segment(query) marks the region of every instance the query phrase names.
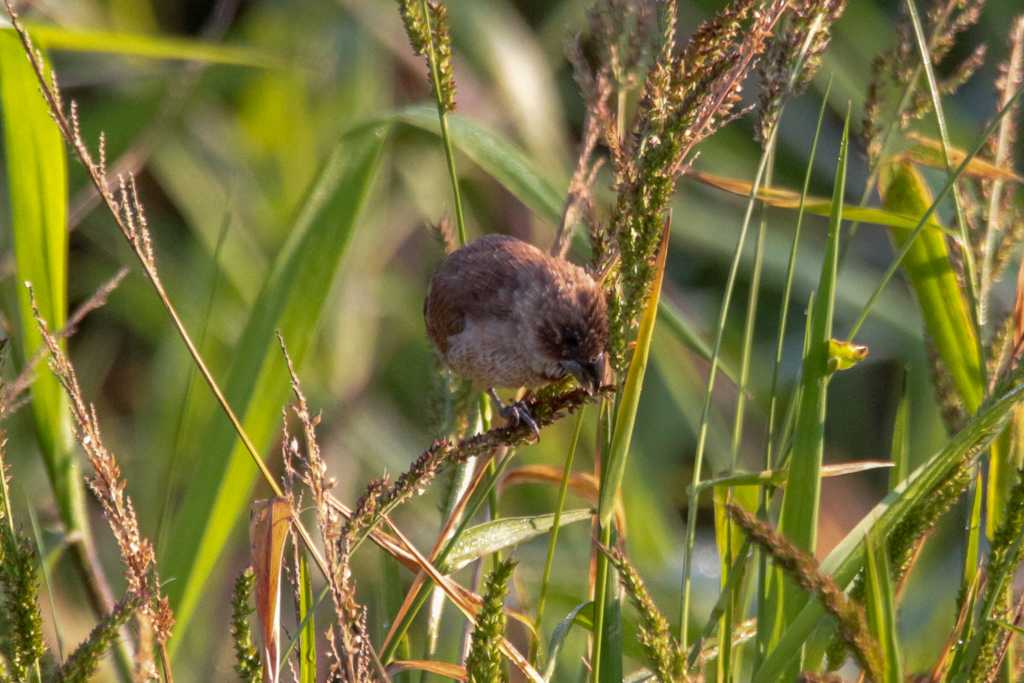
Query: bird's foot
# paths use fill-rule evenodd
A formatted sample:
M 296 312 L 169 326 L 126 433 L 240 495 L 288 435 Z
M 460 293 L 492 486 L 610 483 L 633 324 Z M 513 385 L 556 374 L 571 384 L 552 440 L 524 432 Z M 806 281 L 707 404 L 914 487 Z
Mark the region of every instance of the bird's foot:
M 536 443 L 540 441 L 540 429 L 537 423 L 531 414 L 529 409 L 524 401 L 519 401 L 507 404 L 501 401 L 493 387 L 487 391 L 494 402 L 503 418 L 507 421 L 510 426 L 526 425 L 534 435 Z

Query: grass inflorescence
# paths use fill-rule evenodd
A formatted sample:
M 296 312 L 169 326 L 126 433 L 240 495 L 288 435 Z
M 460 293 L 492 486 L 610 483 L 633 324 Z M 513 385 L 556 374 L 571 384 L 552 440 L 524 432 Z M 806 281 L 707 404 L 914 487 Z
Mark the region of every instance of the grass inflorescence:
M 1020 678 L 1024 598 L 1015 580 L 1024 556 L 1023 408 L 1024 234 L 1018 137 L 1024 90 L 1024 17 L 984 0 L 903 0 L 892 7 L 832 0 L 728 0 L 711 12 L 684 0 L 595 0 L 586 12 L 559 1 L 539 15 L 531 3 L 403 0 L 384 6 L 346 0 L 315 12 L 218 2 L 201 39 L 162 36 L 163 11 L 126 21 L 122 4 L 85 1 L 82 17 L 112 17 L 113 31 L 73 28 L 80 16 L 30 5 L 28 23 L 5 1 L 12 30 L 0 36 L 0 95 L 11 228 L 0 251 L 0 369 L 0 681 L 164 680 L 212 673 L 231 649 L 240 680 L 372 682 L 482 681 L 835 681 L 839 671 L 882 683 L 908 679 L 990 681 Z M 431 233 L 447 256 L 484 232 L 514 233 L 587 268 L 608 303 L 610 373 L 592 396 L 567 378 L 516 396 L 539 427 L 503 422 L 479 390 L 429 358 L 418 305 L 428 269 L 441 257 Z M 54 54 L 68 49 L 132 55 L 110 75 Z M 295 63 L 211 42 L 226 35 L 232 40 L 273 40 Z M 150 105 L 148 87 L 176 71 L 191 91 Z M 896 469 L 886 488 L 866 475 L 888 446 Z M 111 83 L 153 56 L 169 62 L 140 80 Z M 249 504 L 258 530 L 246 546 L 236 528 Z M 691 176 L 744 197 L 731 208 Z M 181 391 L 175 380 L 195 372 L 209 392 Z M 888 398 L 897 366 L 903 391 L 894 414 Z M 679 548 L 683 581 L 661 571 Z M 549 533 L 542 572 L 530 542 Z M 224 568 L 237 576 L 230 599 L 217 583 Z M 25 535 L 19 495 L 25 491 L 34 531 Z M 46 469 L 49 496 L 37 495 L 36 463 Z M 241 75 L 198 78 L 208 63 Z M 135 264 L 97 287 L 115 260 Z M 815 132 L 798 128 L 821 99 Z M 201 292 L 195 264 L 218 285 Z M 814 235 L 816 216 L 828 216 L 828 234 Z M 406 92 L 430 106 L 402 107 Z

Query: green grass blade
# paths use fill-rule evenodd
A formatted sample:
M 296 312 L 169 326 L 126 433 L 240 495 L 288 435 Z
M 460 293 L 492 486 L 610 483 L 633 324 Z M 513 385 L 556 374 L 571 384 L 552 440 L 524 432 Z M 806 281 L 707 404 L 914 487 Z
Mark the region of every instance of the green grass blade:
M 573 466 L 586 411 L 582 408 L 578 412 L 571 442 L 564 462 L 562 478 L 560 483 L 549 541 L 536 606 L 535 629 L 538 635 L 533 642 L 534 652 L 530 660 L 534 660 L 541 643 L 543 631 L 543 617 L 560 529 Z
M 452 144 L 521 201 L 538 216 L 556 225 L 560 218 L 564 197 L 564 190 L 558 188 L 567 187 L 567 180 L 554 183 L 543 174 L 519 147 L 498 134 L 483 127 L 468 118 L 453 113 L 447 115 L 450 137 Z M 435 134 L 440 135 L 437 113 L 433 108 L 424 106 L 413 106 L 386 116 L 383 120 L 393 120 Z
M 985 387 L 981 356 L 969 305 L 964 296 L 953 265 L 945 237 L 932 231 L 923 231 L 908 245 L 906 233 L 891 231 L 891 237 L 896 247 L 906 249 L 903 266 L 912 287 L 925 324 L 926 331 L 952 381 L 963 406 L 968 413 L 975 412 L 983 399 Z M 923 216 L 934 201 L 924 178 L 910 163 L 882 164 L 879 174 L 879 189 L 885 207 Z M 1006 488 L 1006 445 L 1001 438 L 993 444 L 993 459 L 984 493 L 991 504 L 988 529 L 995 530 L 1003 505 L 1002 489 Z M 968 584 L 976 570 L 982 530 L 980 501 L 975 501 L 969 512 L 967 551 L 964 560 L 964 580 Z M 982 496 L 982 491 L 976 489 L 971 493 L 975 497 Z
M 557 625 L 552 634 L 548 647 L 545 667 L 543 673 L 544 681 L 552 681 L 557 664 L 557 659 L 565 640 L 581 611 L 587 608 L 593 609 L 593 601 L 588 601 L 578 605 L 565 616 Z
M 957 467 L 977 458 L 1003 430 L 1011 411 L 1024 397 L 1024 387 L 1017 384 L 1024 373 L 1017 372 L 1012 377 L 1007 389 L 985 403 L 976 415 L 937 453 L 920 466 L 894 491 L 889 494 L 866 515 L 861 520 L 830 553 L 821 566 L 823 572 L 830 575 L 840 587 L 848 586 L 865 564 L 864 538 L 869 530 L 883 538 L 926 496 Z M 820 604 L 811 601 L 806 603 L 756 673 L 755 683 L 776 682 L 825 614 Z
M 625 381 L 619 396 L 610 451 L 604 463 L 598 509 L 599 520 L 602 526 L 610 526 L 614 513 L 615 503 L 624 475 L 631 444 L 655 326 L 658 316 L 658 307 L 664 276 L 669 234 L 666 226 L 662 239 L 661 249 L 646 308 L 640 323 L 635 345 Z
M 971 414 L 978 409 L 984 393 L 981 364 L 978 352 L 978 344 L 967 303 L 964 298 L 951 262 L 945 237 L 933 231 L 922 231 L 907 250 L 903 265 L 915 293 L 928 333 L 944 365 L 949 372 L 966 410 Z M 880 171 L 879 188 L 885 207 L 921 217 L 933 202 L 933 197 L 922 175 L 910 163 L 885 164 Z M 905 247 L 908 235 L 904 232 L 892 230 L 890 234 L 896 248 Z
M 894 420 L 890 458 L 894 466 L 890 473 L 889 490 L 895 489 L 910 473 L 910 405 L 906 371 L 904 371 L 902 391 Z
M 835 174 L 832 214 L 830 218 L 826 252 L 810 318 L 810 335 L 802 369 L 801 395 L 790 460 L 788 483 L 783 496 L 778 530 L 800 549 L 812 553 L 816 547 L 821 481 L 821 469 L 824 450 L 827 391 L 830 374 L 828 366 L 828 350 L 832 332 L 841 227 L 843 219 L 842 200 L 846 184 L 846 170 L 849 135 L 849 114 L 844 127 Z M 807 594 L 776 568 L 771 574 L 772 589 L 768 598 L 768 614 L 782 620 L 774 622 L 774 628 L 789 623 L 807 599 Z
M 320 172 L 248 320 L 226 384 L 225 396 L 242 418 L 247 433 L 260 451 L 270 443 L 279 423 L 281 406 L 288 398 L 288 377 L 273 331 L 280 329 L 298 366 L 311 346 L 320 314 L 374 178 L 385 136 L 385 128 L 366 130 L 364 135 L 343 139 Z M 183 505 L 177 516 L 161 566 L 165 577 L 174 579 L 167 587 L 178 622 L 172 649 L 179 644 L 205 585 L 248 502 L 249 493 L 257 472 L 231 426 L 218 411 L 214 416 L 202 441 L 207 447 L 186 491 Z
M 267 55 L 266 51 L 253 48 L 235 47 L 182 38 L 89 29 L 75 29 L 52 25 L 26 22 L 26 26 L 38 46 L 58 51 L 89 52 L 166 60 L 183 60 L 228 65 L 269 68 L 286 66 L 283 61 Z M 13 29 L 8 24 L 2 28 L 3 33 L 17 39 Z
M 797 217 L 788 255 L 784 287 L 776 335 L 775 351 L 772 366 L 764 465 L 765 470 L 770 470 L 776 466 L 777 454 L 775 450 L 780 407 L 783 401 L 780 379 L 794 280 L 797 268 L 797 259 L 806 207 L 806 203 L 825 114 L 833 82 L 831 77 L 820 105 L 815 131 L 808 154 L 803 185 L 799 197 Z M 758 549 L 757 608 L 759 625 L 768 623 L 767 609 L 774 607 L 767 602 L 769 575 L 766 554 Z M 768 519 L 769 489 L 762 489 L 759 494 L 759 518 Z M 767 629 L 759 628 L 757 654 L 760 659 L 772 636 Z
M 531 516 L 502 518 L 467 528 L 453 543 L 452 548 L 445 561 L 437 567 L 446 573 L 456 571 L 473 561 L 499 551 L 525 542 L 549 532 L 554 528 L 557 514 L 542 514 Z M 562 512 L 560 526 L 592 518 L 592 510 L 585 508 Z
M 911 0 L 906 0 L 906 6 L 920 54 L 922 67 L 925 74 L 940 135 L 943 156 L 947 173 L 952 176 L 954 169 L 951 158 L 952 147 L 949 136 L 941 98 L 941 94 L 934 71 L 933 61 L 916 4 Z M 979 304 L 978 283 L 973 251 L 969 246 L 968 226 L 963 209 L 963 204 L 959 190 L 954 178 L 952 190 L 960 241 L 966 247 L 960 251 L 964 267 L 964 276 L 967 281 L 967 288 L 973 313 L 979 313 Z M 976 323 L 979 318 L 971 318 Z
M 13 32 L 0 32 L 0 103 L 3 109 L 4 146 L 11 230 L 17 275 L 18 345 L 25 363 L 42 347 L 42 340 L 34 320 L 28 291 L 20 282 L 31 282 L 41 315 L 55 331 L 65 324 L 67 305 L 67 168 L 63 142 L 43 100 L 34 74 L 17 37 Z M 55 376 L 48 372 L 39 372 L 32 387 L 32 413 L 42 456 L 62 522 L 70 533 L 88 531 L 80 523 L 84 518 L 83 493 L 79 470 L 72 453 L 71 427 L 64 394 Z
M 1018 100 L 1024 93 L 1024 86 L 1017 89 L 1004 103 L 1000 110 L 989 123 L 985 130 L 976 139 L 975 144 L 956 169 L 949 177 L 932 202 L 923 213 L 910 233 L 905 237 L 903 245 L 896 257 L 879 280 L 876 286 L 851 329 L 849 337 L 852 340 L 860 329 L 905 258 L 907 253 L 914 246 L 914 241 L 925 229 L 938 205 L 952 188 L 954 183 L 967 168 L 971 162 L 985 147 L 1005 116 L 1013 110 Z
M 300 660 L 300 666 L 299 679 L 300 683 L 317 683 L 317 661 L 316 640 L 317 636 L 315 620 L 315 602 L 307 559 L 304 552 L 299 550 L 299 595 L 298 616 L 301 627 L 299 636 Z
M 902 683 L 903 679 L 894 593 L 885 541 L 870 533 L 866 536 L 866 580 L 865 603 L 868 627 L 880 647 L 882 658 L 882 672 L 883 680 L 877 683 Z

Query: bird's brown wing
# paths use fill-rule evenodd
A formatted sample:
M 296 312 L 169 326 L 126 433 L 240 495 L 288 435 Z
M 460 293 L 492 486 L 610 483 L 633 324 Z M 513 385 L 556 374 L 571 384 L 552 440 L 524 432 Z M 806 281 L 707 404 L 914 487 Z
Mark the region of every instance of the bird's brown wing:
M 545 267 L 548 257 L 532 245 L 508 236 L 489 235 L 479 239 L 449 255 L 441 264 L 433 276 L 424 305 L 424 313 L 428 334 L 442 354 L 447 353 L 449 337 L 462 332 L 467 320 L 501 319 L 511 314 L 515 298 L 515 290 L 524 280 L 545 276 Z

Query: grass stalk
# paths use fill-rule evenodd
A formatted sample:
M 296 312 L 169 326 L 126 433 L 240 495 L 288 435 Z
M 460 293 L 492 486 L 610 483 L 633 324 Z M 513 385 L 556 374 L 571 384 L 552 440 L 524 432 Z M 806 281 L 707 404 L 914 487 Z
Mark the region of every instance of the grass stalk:
M 768 155 L 763 153 L 757 168 L 749 201 L 734 251 L 719 312 L 708 377 L 705 390 L 693 467 L 693 474 L 688 497 L 686 535 L 684 549 L 681 604 L 677 631 L 682 650 L 688 650 L 688 616 L 690 609 L 691 591 L 692 556 L 696 538 L 697 507 L 703 459 L 707 441 L 712 399 L 728 314 L 746 239 L 758 192 L 762 184 L 769 161 Z
M 815 131 L 809 152 L 793 236 L 789 252 L 777 332 L 769 394 L 768 424 L 765 450 L 764 469 L 769 471 L 775 466 L 774 457 L 775 434 L 779 407 L 779 383 L 790 304 L 805 210 L 805 203 L 808 193 L 824 118 L 833 82 L 830 78 L 821 102 Z M 767 554 L 758 550 L 758 579 L 757 600 L 759 623 L 763 623 L 763 610 L 767 600 L 767 581 L 768 577 Z M 770 490 L 767 486 L 759 490 L 759 519 L 767 521 Z M 761 630 L 759 629 L 757 657 L 759 663 L 764 654 L 763 650 L 767 642 L 761 638 Z
M 555 509 L 554 523 L 549 535 L 549 540 L 537 603 L 535 621 L 536 637 L 533 641 L 533 651 L 530 659 L 536 664 L 536 658 L 542 645 L 543 631 L 543 618 L 560 528 L 561 518 L 567 496 L 569 482 L 571 475 L 575 456 L 583 424 L 584 410 L 579 410 L 569 450 L 566 456 Z
M 426 23 L 427 48 L 428 52 L 427 57 L 431 74 L 431 79 L 438 115 L 441 136 L 446 159 L 446 165 L 452 190 L 457 229 L 460 245 L 465 245 L 467 241 L 467 236 L 460 189 L 454 156 L 453 146 L 450 138 L 446 105 L 445 107 L 441 83 L 441 75 L 439 71 L 437 49 L 434 40 L 434 33 L 431 23 L 431 15 L 427 0 L 420 0 L 421 11 Z

